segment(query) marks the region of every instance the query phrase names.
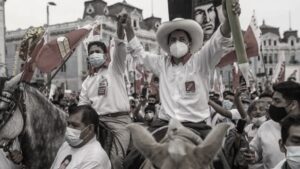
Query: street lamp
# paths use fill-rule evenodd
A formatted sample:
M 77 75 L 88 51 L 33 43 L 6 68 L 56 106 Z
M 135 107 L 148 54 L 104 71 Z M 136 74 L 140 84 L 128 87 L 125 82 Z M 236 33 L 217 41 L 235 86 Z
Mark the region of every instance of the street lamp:
M 46 7 L 47 11 L 47 27 L 49 27 L 49 7 L 52 6 L 56 6 L 56 3 L 55 2 L 51 2 L 51 1 L 47 3 L 47 9 Z M 46 86 L 48 82 L 49 83 L 48 88 L 49 89 L 50 89 L 51 81 L 50 83 L 51 77 L 51 73 L 47 73 L 46 80 Z M 50 32 L 48 28 L 48 33 L 50 37 Z
M 56 3 L 54 2 L 48 2 L 47 5 L 47 26 L 49 26 L 49 6 L 56 6 Z

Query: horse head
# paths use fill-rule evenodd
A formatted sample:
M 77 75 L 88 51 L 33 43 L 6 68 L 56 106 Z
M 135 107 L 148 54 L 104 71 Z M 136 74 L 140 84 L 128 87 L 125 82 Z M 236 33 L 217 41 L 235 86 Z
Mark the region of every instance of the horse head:
M 0 146 L 4 146 L 8 144 L 10 140 L 12 140 L 18 136 L 22 131 L 24 126 L 24 120 L 22 117 L 22 113 L 20 108 L 18 108 L 17 104 L 17 95 L 16 97 L 18 82 L 20 81 L 21 75 L 21 73 L 10 80 L 8 81 L 3 80 L 5 79 L 1 79 L 0 99 Z
M 129 130 L 131 131 L 133 143 L 136 148 L 149 160 L 155 168 L 160 169 L 205 169 L 209 168 L 212 161 L 215 156 L 218 152 L 222 145 L 222 141 L 229 126 L 226 124 L 220 124 L 215 127 L 203 141 L 199 136 L 195 134 L 190 130 L 184 127 L 181 123 L 176 120 L 172 119 L 169 123 L 168 131 L 165 138 L 159 143 L 152 136 L 146 129 L 141 126 L 137 124 L 132 124 L 128 126 Z
M 0 145 L 6 145 L 17 137 L 19 141 L 24 159 L 23 162 L 28 169 L 46 168 L 50 168 L 51 165 L 59 148 L 64 140 L 64 135 L 67 123 L 66 122 L 67 114 L 54 105 L 37 89 L 25 83 L 20 83 L 21 74 L 8 81 L 6 81 L 0 96 L 0 116 L 2 120 L 0 123 Z

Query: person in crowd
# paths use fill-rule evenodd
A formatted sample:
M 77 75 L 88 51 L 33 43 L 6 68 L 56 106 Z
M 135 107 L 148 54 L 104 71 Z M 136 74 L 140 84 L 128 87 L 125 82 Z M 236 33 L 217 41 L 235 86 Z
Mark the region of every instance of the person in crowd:
M 255 137 L 258 130 L 261 125 L 268 120 L 267 113 L 268 103 L 265 102 L 260 100 L 255 100 L 249 107 L 247 112 L 249 117 L 250 123 L 245 127 L 245 131 L 249 142 Z
M 111 165 L 110 161 L 106 153 L 99 143 L 96 138 L 96 132 L 99 125 L 99 121 L 97 112 L 89 105 L 82 105 L 84 106 L 79 106 L 73 109 L 69 112 L 68 124 L 65 135 L 66 140 L 59 149 L 57 153 L 56 157 L 50 169 L 66 168 L 91 169 L 110 169 Z
M 300 167 L 300 114 L 291 114 L 293 115 L 288 115 L 286 118 L 285 117 L 281 123 L 281 138 L 279 142 L 279 147 L 280 145 L 281 150 L 285 155 L 285 159 L 278 163 L 274 168 L 275 169 L 299 169 Z
M 271 120 L 269 120 L 261 125 L 258 130 L 256 135 L 250 143 L 250 149 L 243 149 L 245 159 L 249 164 L 253 164 L 261 161 L 263 164 L 265 169 L 269 169 L 275 167 L 275 165 L 279 163 L 284 157 L 284 153 L 281 152 L 279 147 L 278 142 L 280 138 L 280 132 L 281 128 L 279 122 L 285 117 L 289 114 L 298 114 L 296 110 L 299 98 L 300 88 L 300 84 L 290 81 L 286 81 L 273 85 L 274 94 L 273 95 L 272 102 L 269 108 L 268 113 Z
M 112 129 L 115 134 L 114 142 L 116 142 L 111 149 L 110 158 L 117 161 L 122 161 L 125 155 L 129 144 L 130 134 L 125 126 L 131 122 L 129 114 L 130 109 L 128 96 L 127 94 L 124 76 L 125 68 L 126 51 L 125 44 L 123 40 L 125 35 L 122 25 L 119 19 L 117 29 L 117 38 L 115 40 L 115 50 L 113 58 L 110 60 L 107 48 L 103 42 L 99 41 L 90 42 L 88 45 L 88 54 L 87 61 L 89 66 L 92 70 L 90 75 L 83 82 L 80 95 L 80 99 L 78 105 L 91 105 L 97 112 L 101 121 L 105 123 L 108 127 Z
M 160 87 L 159 90 L 161 105 L 160 111 L 158 114 L 158 118 L 155 122 L 155 128 L 166 125 L 170 118 L 175 118 L 182 122 L 187 122 L 203 124 L 210 115 L 208 103 L 209 83 L 209 73 L 217 65 L 221 58 L 226 52 L 232 41 L 229 39 L 231 32 L 227 15 L 225 20 L 210 40 L 202 47 L 203 41 L 203 31 L 199 24 L 193 20 L 183 19 L 177 18 L 171 21 L 163 23 L 159 28 L 157 32 L 157 40 L 160 46 L 167 54 L 165 55 L 158 55 L 146 52 L 143 47 L 135 36 L 130 19 L 127 15 L 124 15 L 126 22 L 125 28 L 128 42 L 128 47 L 129 51 L 133 57 L 139 57 L 144 67 L 152 72 L 160 79 L 159 83 Z M 240 11 L 239 3 L 235 1 L 233 5 L 233 12 L 238 15 Z M 200 128 L 199 133 L 203 132 Z

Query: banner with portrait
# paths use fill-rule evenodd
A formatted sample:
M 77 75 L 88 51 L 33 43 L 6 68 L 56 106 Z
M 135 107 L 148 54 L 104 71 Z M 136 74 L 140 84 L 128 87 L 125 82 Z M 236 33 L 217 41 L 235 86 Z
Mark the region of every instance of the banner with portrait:
M 195 19 L 200 25 L 202 28 L 204 32 L 204 41 L 207 41 L 215 31 L 223 20 L 224 20 L 224 16 L 222 12 L 222 0 L 168 0 L 169 14 L 169 20 L 174 20 L 172 19 L 176 18 Z

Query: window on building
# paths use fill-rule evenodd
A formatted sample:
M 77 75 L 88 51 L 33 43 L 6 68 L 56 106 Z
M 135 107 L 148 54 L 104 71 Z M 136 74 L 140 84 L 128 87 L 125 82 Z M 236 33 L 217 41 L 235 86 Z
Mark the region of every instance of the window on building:
M 271 54 L 269 57 L 269 63 L 272 64 L 273 64 L 273 59 Z
M 66 72 L 67 66 L 66 68 L 66 64 L 63 64 L 61 68 L 61 72 Z
M 267 64 L 268 63 L 267 60 L 267 56 L 265 54 L 264 59 L 264 63 Z
M 136 28 L 137 28 L 137 21 L 135 19 L 133 22 L 133 27 Z
M 263 41 L 264 46 L 266 46 L 266 40 Z
M 294 46 L 294 42 L 295 41 L 291 40 L 291 46 Z
M 278 63 L 278 54 L 276 52 L 274 55 L 274 63 Z
M 277 46 L 277 41 L 275 39 L 274 44 L 274 46 Z
M 272 40 L 270 38 L 269 40 L 269 46 L 273 45 L 272 44 Z
M 271 67 L 269 70 L 269 75 L 273 75 L 273 69 Z

